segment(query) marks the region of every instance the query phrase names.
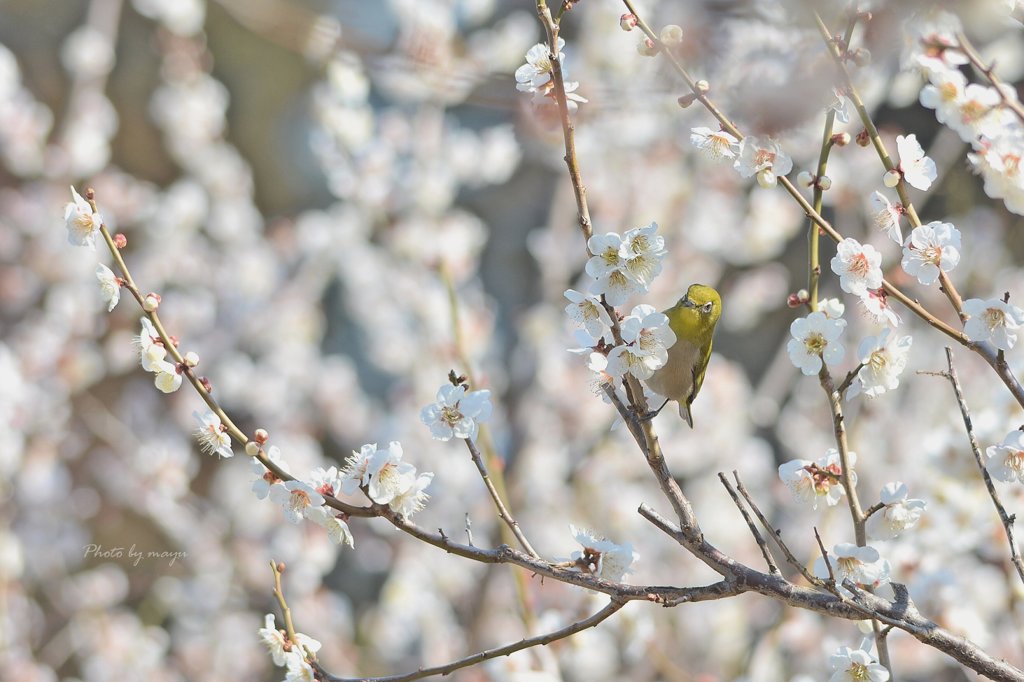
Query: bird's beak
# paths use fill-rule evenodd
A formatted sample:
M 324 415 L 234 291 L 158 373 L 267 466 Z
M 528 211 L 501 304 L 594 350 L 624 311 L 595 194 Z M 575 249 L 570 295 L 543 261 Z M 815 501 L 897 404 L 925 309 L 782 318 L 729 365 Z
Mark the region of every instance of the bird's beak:
M 688 298 L 688 295 L 685 295 L 681 301 L 681 304 L 685 307 L 691 308 L 696 307 L 694 303 Z

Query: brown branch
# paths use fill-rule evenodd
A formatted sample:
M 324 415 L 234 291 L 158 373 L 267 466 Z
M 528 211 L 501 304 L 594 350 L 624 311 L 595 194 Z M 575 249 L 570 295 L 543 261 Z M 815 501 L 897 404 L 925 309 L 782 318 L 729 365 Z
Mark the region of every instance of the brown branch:
M 741 513 L 747 525 L 759 548 L 771 574 L 781 574 L 781 573 L 763 537 L 755 526 L 754 522 L 746 508 L 741 501 L 739 496 L 723 472 L 719 472 L 718 477 L 728 492 L 734 503 Z M 732 472 L 736 476 L 737 472 Z
M 609 604 L 589 617 L 572 623 L 565 627 L 545 634 L 523 639 L 514 643 L 492 649 L 481 651 L 457 660 L 441 665 L 420 669 L 412 673 L 380 677 L 366 677 L 350 678 L 331 675 L 320 669 L 323 679 L 329 682 L 406 682 L 436 675 L 448 675 L 459 669 L 478 664 L 484 661 L 511 654 L 534 646 L 543 646 L 596 626 L 617 612 L 629 602 L 613 599 Z
M 991 499 L 1006 533 L 1010 551 L 1010 558 L 1020 579 L 1024 584 L 1024 563 L 1018 549 L 1014 534 L 1014 528 L 1015 516 L 1008 515 L 1003 505 L 985 464 L 973 427 L 972 421 L 953 362 L 952 350 L 947 346 L 945 350 L 947 359 L 948 373 L 940 373 L 947 378 L 952 385 L 964 423 L 975 460 Z
M 1024 106 L 1015 98 L 1008 96 L 1003 88 L 1011 88 L 995 74 L 995 62 L 986 66 L 980 55 L 975 49 L 972 44 L 963 33 L 957 33 L 956 38 L 959 50 L 967 57 L 970 62 L 996 89 L 1002 101 L 1003 106 L 1009 108 L 1024 123 Z
M 539 556 L 527 539 L 518 523 L 507 509 L 490 478 L 488 470 L 479 451 L 471 438 L 466 438 L 465 442 L 469 451 L 488 492 L 494 503 L 499 516 L 527 553 L 534 557 Z

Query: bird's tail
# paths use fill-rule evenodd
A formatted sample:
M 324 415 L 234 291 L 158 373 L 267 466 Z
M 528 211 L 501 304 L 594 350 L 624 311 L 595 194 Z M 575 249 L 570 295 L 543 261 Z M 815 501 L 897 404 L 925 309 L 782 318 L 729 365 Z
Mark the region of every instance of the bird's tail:
M 693 428 L 693 421 L 690 406 L 686 401 L 680 400 L 678 403 L 680 416 L 687 422 L 691 429 Z

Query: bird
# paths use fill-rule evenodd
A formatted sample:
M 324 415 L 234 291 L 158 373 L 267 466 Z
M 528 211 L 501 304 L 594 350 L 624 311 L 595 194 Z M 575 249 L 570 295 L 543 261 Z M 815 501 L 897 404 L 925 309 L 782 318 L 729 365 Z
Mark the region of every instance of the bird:
M 691 406 L 702 386 L 712 349 L 713 336 L 722 311 L 721 297 L 714 288 L 701 284 L 692 284 L 682 298 L 672 307 L 662 312 L 668 317 L 669 325 L 676 337 L 676 341 L 668 350 L 668 356 L 665 365 L 654 372 L 646 382 L 649 388 L 665 398 L 666 402 L 647 418 L 654 418 L 671 399 L 678 401 L 679 415 L 693 428 Z

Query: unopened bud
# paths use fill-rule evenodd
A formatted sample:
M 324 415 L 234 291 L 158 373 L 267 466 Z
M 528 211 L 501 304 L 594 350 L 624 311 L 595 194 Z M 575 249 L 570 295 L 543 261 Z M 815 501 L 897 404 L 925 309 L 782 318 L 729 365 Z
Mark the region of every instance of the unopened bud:
M 681 108 L 689 108 L 696 100 L 698 96 L 694 93 L 688 93 L 688 94 L 681 96 L 677 99 L 677 102 Z
M 631 13 L 627 13 L 620 16 L 619 24 L 621 29 L 627 32 L 631 31 L 638 23 L 638 19 L 636 15 Z
M 763 188 L 774 188 L 777 184 L 777 177 L 773 170 L 768 167 L 757 172 L 756 178 L 759 185 Z
M 888 170 L 883 178 L 883 184 L 889 188 L 894 188 L 900 183 L 902 176 L 900 172 L 896 169 Z
M 169 335 L 168 339 L 169 338 L 173 346 L 176 348 L 179 346 L 179 340 L 177 336 L 173 335 Z
M 95 192 L 94 188 L 88 187 L 85 191 L 85 199 L 92 202 L 95 198 Z
M 184 362 L 186 366 L 192 368 L 196 367 L 199 363 L 199 355 L 195 352 L 191 351 L 186 353 L 184 357 Z
M 833 135 L 831 139 L 833 145 L 840 147 L 846 146 L 850 143 L 852 139 L 849 133 L 844 131 L 844 132 Z
M 808 171 L 804 170 L 799 173 L 797 177 L 797 183 L 805 187 L 811 187 L 814 183 L 815 178 L 813 174 Z
M 870 51 L 864 48 L 859 48 L 854 50 L 851 56 L 852 59 L 855 64 L 860 67 L 864 67 L 871 63 L 871 55 Z
M 856 142 L 859 146 L 863 147 L 867 147 L 870 143 L 870 138 L 869 133 L 865 130 L 861 130 L 856 137 Z
M 828 191 L 832 185 L 832 182 L 828 176 L 821 176 L 817 181 L 817 187 L 823 191 Z
M 646 38 L 638 44 L 637 49 L 638 53 L 643 56 L 655 56 L 659 50 L 658 46 L 650 38 Z
M 659 35 L 661 41 L 667 45 L 680 45 L 683 41 L 683 31 L 680 26 L 673 24 L 669 24 L 662 28 Z
M 208 378 L 209 377 L 201 376 L 198 380 L 208 394 L 213 394 L 213 389 L 212 384 Z
M 797 292 L 789 294 L 787 301 L 787 306 L 790 308 L 797 308 L 806 304 L 809 300 L 809 294 L 806 289 L 802 289 Z
M 117 248 L 122 249 L 127 246 L 127 240 L 126 236 L 122 233 L 117 233 L 113 238 L 114 243 Z
M 710 90 L 710 85 L 708 81 L 702 79 L 695 82 L 695 88 L 697 92 L 701 95 L 706 95 Z
M 269 433 L 264 429 L 260 428 L 255 431 L 254 435 L 254 439 L 258 444 L 262 445 L 266 443 L 269 439 Z
M 160 295 L 155 293 L 148 293 L 143 300 L 143 309 L 147 312 L 153 312 L 158 309 L 161 301 Z
M 257 456 L 261 450 L 260 445 L 254 441 L 248 441 L 245 445 L 245 453 L 251 457 Z

